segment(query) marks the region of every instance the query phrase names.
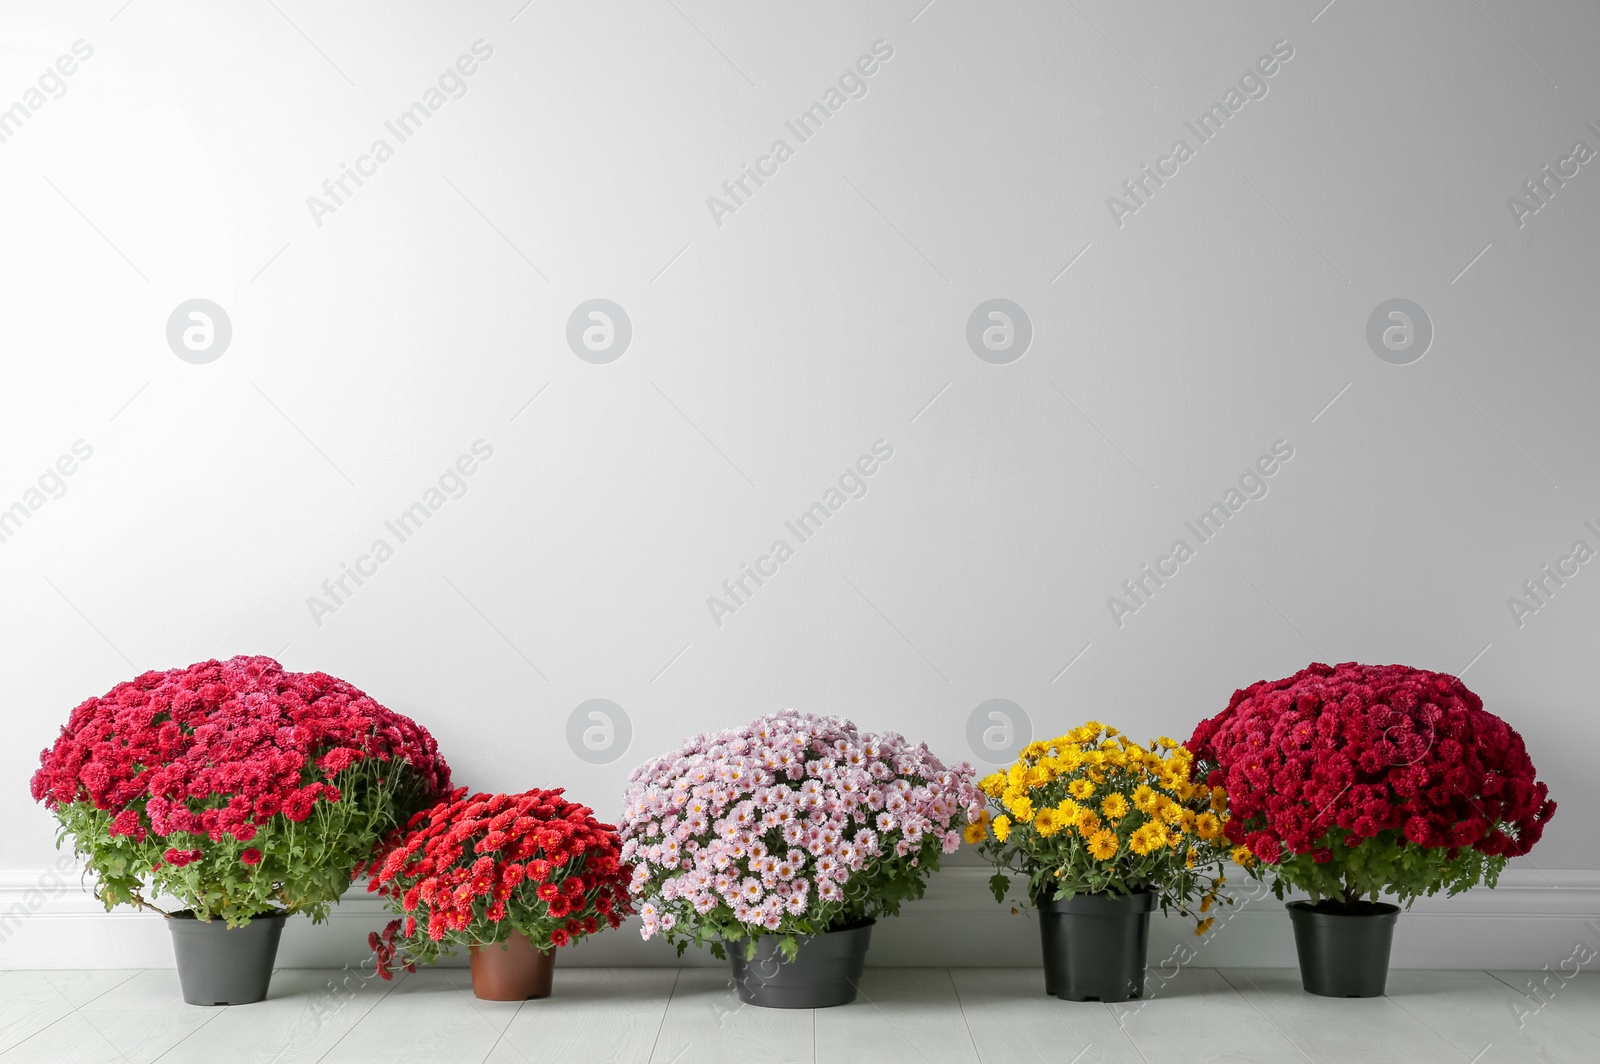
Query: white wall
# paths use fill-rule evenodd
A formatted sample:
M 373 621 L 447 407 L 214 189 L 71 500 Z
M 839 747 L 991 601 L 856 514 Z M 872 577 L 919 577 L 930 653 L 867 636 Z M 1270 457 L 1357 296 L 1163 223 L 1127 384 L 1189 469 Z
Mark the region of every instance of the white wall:
M 1524 735 L 1561 808 L 1528 873 L 1600 868 L 1586 814 L 1598 801 L 1591 671 L 1600 581 L 1586 565 L 1520 626 L 1507 600 L 1581 538 L 1600 548 L 1593 342 L 1600 166 L 1591 162 L 1520 220 L 1507 201 L 1580 140 L 1600 151 L 1600 13 L 1583 3 L 1013 3 L 577 3 L 241 5 L 108 0 L 82 5 L 9 4 L 0 16 L 0 107 L 22 103 L 0 148 L 4 296 L 0 508 L 16 502 L 79 439 L 94 454 L 0 546 L 0 870 L 26 876 L 52 862 L 52 820 L 27 799 L 26 779 L 72 705 L 138 671 L 249 651 L 343 676 L 434 730 L 462 782 L 495 790 L 557 784 L 612 815 L 631 765 L 693 733 L 791 704 L 921 736 L 949 758 L 970 757 L 968 718 L 991 698 L 1020 705 L 1036 735 L 1095 717 L 1181 737 L 1240 686 L 1321 660 L 1399 661 L 1458 673 Z M 1114 622 L 1108 601 L 1280 439 L 1294 458 L 1137 613 Z M 787 532 L 784 527 L 879 439 L 894 449 L 867 486 L 719 627 L 706 600 Z M 343 604 L 316 622 L 306 600 L 357 558 L 478 439 L 494 456 Z M 993 365 L 968 347 L 968 315 L 992 297 L 1024 307 L 1034 334 L 1023 358 Z M 632 343 L 608 365 L 580 360 L 565 341 L 569 314 L 596 296 L 626 309 Z M 1434 333 L 1421 360 L 1391 365 L 1368 346 L 1368 316 L 1396 297 L 1421 305 Z M 168 348 L 168 315 L 195 297 L 225 309 L 233 339 L 214 362 L 191 365 Z M 594 765 L 568 747 L 568 717 L 591 698 L 623 706 L 632 735 Z M 1294 53 L 1208 144 L 1186 129 L 1278 41 Z M 879 40 L 894 52 L 809 142 L 785 128 Z M 385 128 L 480 39 L 494 52 L 405 144 Z M 715 219 L 706 199 L 782 137 L 794 153 L 736 212 Z M 1144 205 L 1116 220 L 1106 201 L 1182 137 L 1196 152 Z M 315 219 L 306 201 L 383 137 L 395 151 L 337 210 Z M 79 39 L 92 49 L 55 98 L 27 91 Z

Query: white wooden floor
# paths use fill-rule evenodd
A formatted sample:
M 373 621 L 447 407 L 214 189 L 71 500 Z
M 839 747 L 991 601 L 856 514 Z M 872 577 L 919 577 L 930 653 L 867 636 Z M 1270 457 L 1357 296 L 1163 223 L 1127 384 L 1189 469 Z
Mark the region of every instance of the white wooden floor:
M 1600 1060 L 1600 975 L 1541 973 L 1537 998 L 1526 985 L 1537 973 L 1470 971 L 1393 971 L 1387 999 L 1333 1001 L 1304 994 L 1296 971 L 1281 969 L 1187 969 L 1142 1006 L 1063 1002 L 1044 996 L 1038 969 L 868 969 L 857 1004 L 814 1012 L 759 1009 L 740 1005 L 721 969 L 558 969 L 555 996 L 541 1001 L 503 1004 L 477 1001 L 465 969 L 432 969 L 388 983 L 354 973 L 296 969 L 278 971 L 268 1001 L 246 1007 L 202 1008 L 182 1004 L 173 970 L 0 972 L 0 1062 L 167 1064 L 358 1062 L 449 1064 L 655 1064 L 755 1064 L 876 1062 L 1033 1064 L 1240 1062 L 1389 1062 L 1593 1064 Z

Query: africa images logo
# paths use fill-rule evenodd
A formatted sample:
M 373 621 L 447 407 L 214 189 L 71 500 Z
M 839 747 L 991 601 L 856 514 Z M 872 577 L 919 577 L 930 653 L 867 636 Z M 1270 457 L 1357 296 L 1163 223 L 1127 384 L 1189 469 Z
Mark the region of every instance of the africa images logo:
M 306 204 L 312 220 L 319 229 L 326 215 L 335 214 L 365 183 L 364 178 L 374 177 L 382 164 L 394 156 L 397 146 L 410 140 L 435 113 L 441 110 L 447 102 L 465 97 L 469 88 L 468 78 L 495 54 L 493 46 L 480 38 L 470 46 L 471 55 L 463 54 L 421 93 L 421 98 L 384 124 L 394 143 L 383 137 L 375 138 L 366 153 L 357 156 L 353 167 L 341 162 L 338 175 L 322 182 L 323 199 L 315 195 L 307 197 Z
M 63 54 L 37 78 L 36 83 L 25 89 L 17 100 L 8 106 L 0 105 L 0 145 L 10 140 L 32 116 L 38 113 L 48 102 L 59 99 L 67 94 L 69 86 L 66 80 L 78 71 L 82 62 L 87 62 L 94 54 L 94 49 L 82 38 L 71 43 L 70 54 Z
M 792 545 L 787 536 L 776 539 L 767 552 L 756 558 L 753 567 L 743 562 L 737 574 L 722 583 L 723 597 L 709 596 L 706 602 L 714 627 L 722 628 L 725 616 L 734 614 L 749 603 L 755 592 L 779 572 L 782 564 L 794 556 L 798 547 L 817 535 L 828 521 L 845 506 L 847 501 L 863 498 L 869 491 L 868 479 L 880 470 L 894 455 L 894 450 L 887 440 L 879 439 L 873 443 L 869 454 L 863 454 L 837 478 L 836 486 L 830 484 L 821 497 L 793 519 L 784 522 L 785 530 L 795 538 Z
M 835 84 L 828 86 L 817 100 L 792 120 L 785 120 L 783 125 L 796 142 L 792 146 L 786 137 L 775 139 L 766 153 L 757 157 L 753 164 L 742 164 L 738 175 L 722 182 L 721 195 L 707 197 L 706 204 L 716 227 L 721 228 L 725 216 L 737 213 L 764 183 L 778 174 L 780 167 L 794 157 L 797 146 L 806 143 L 819 133 L 830 119 L 844 108 L 847 102 L 864 98 L 870 90 L 868 80 L 894 56 L 894 47 L 882 38 L 873 43 L 870 54 L 862 54 L 854 64 L 843 71 Z
M 1524 628 L 1527 618 L 1542 611 L 1568 582 L 1580 574 L 1581 566 L 1600 555 L 1583 537 L 1574 540 L 1568 553 L 1555 557 L 1554 563 L 1543 564 L 1534 577 L 1523 582 L 1522 597 L 1516 595 L 1508 596 L 1507 607 L 1518 629 Z M 1584 528 L 1600 540 L 1600 526 L 1594 521 L 1584 521 Z
M 413 502 L 393 519 L 384 521 L 384 528 L 389 535 L 376 537 L 366 552 L 356 557 L 353 564 L 341 563 L 340 574 L 323 581 L 321 597 L 314 594 L 307 597 L 306 605 L 316 627 L 322 627 L 324 617 L 335 613 L 350 601 L 367 580 L 377 575 L 381 566 L 395 555 L 398 547 L 413 538 L 429 520 L 451 501 L 464 497 L 469 491 L 469 480 L 494 454 L 494 447 L 484 439 L 472 442 L 469 453 L 463 453 L 437 477 L 436 482 L 425 489 L 418 500 Z
M 1578 176 L 1581 168 L 1595 158 L 1597 153 L 1584 139 L 1575 139 L 1568 154 L 1557 159 L 1553 167 L 1549 164 L 1544 165 L 1535 177 L 1524 182 L 1518 193 L 1507 198 L 1507 206 L 1519 229 L 1526 226 L 1528 218 L 1541 211 L 1568 181 Z M 1600 127 L 1591 120 L 1585 120 L 1585 127 L 1600 137 Z
M 1277 40 L 1271 47 L 1270 54 L 1264 54 L 1239 78 L 1236 86 L 1230 84 L 1220 100 L 1201 113 L 1195 122 L 1184 121 L 1184 125 L 1197 141 L 1193 146 L 1184 138 L 1176 139 L 1168 153 L 1158 157 L 1154 165 L 1145 164 L 1136 177 L 1123 182 L 1122 188 L 1127 198 L 1108 197 L 1107 204 L 1112 221 L 1119 230 L 1125 225 L 1124 218 L 1141 210 L 1165 183 L 1179 174 L 1181 167 L 1196 157 L 1198 150 L 1221 133 L 1225 125 L 1251 101 L 1263 99 L 1269 93 L 1269 81 L 1296 53 L 1288 40 Z
M 1273 444 L 1269 452 L 1259 456 L 1250 468 L 1238 478 L 1237 486 L 1230 485 L 1221 498 L 1194 520 L 1185 522 L 1185 528 L 1195 541 L 1192 545 L 1187 534 L 1176 539 L 1168 553 L 1157 558 L 1154 567 L 1146 563 L 1134 577 L 1123 581 L 1122 588 L 1126 599 L 1115 595 L 1107 597 L 1107 607 L 1112 621 L 1120 630 L 1126 623 L 1126 619 L 1149 605 L 1160 588 L 1180 573 L 1183 565 L 1198 556 L 1199 549 L 1216 537 L 1249 502 L 1264 499 L 1270 491 L 1269 479 L 1277 474 L 1295 455 L 1294 447 L 1286 440 L 1280 439 Z

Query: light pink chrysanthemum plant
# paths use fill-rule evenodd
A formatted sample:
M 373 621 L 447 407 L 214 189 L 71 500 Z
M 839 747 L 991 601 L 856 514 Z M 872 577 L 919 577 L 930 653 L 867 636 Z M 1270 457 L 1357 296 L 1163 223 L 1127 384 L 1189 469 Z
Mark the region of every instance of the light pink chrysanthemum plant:
M 842 718 L 804 714 L 791 709 L 762 717 L 744 728 L 696 736 L 680 749 L 642 765 L 632 773 L 620 827 L 624 861 L 634 865 L 630 888 L 646 940 L 660 933 L 684 952 L 688 944 L 709 944 L 717 957 L 725 956 L 722 943 L 743 941 L 749 957 L 761 935 L 780 935 L 784 954 L 792 959 L 800 938 L 847 928 L 897 912 L 902 900 L 919 898 L 942 853 L 953 853 L 961 843 L 961 830 L 984 806 L 968 763 L 947 767 L 923 744 L 912 745 L 897 733 L 869 734 Z

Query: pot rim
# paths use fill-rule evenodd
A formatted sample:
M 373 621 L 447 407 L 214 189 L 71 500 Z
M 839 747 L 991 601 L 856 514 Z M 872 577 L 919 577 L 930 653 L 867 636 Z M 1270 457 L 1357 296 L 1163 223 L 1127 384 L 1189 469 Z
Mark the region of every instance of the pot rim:
M 469 950 L 476 951 L 495 947 L 499 947 L 503 950 L 509 950 L 511 942 L 517 937 L 521 937 L 534 952 L 548 955 L 554 957 L 559 947 L 552 946 L 549 950 L 542 950 L 534 947 L 531 939 L 524 932 L 512 927 L 511 933 L 501 940 L 488 942 L 480 941 L 469 943 Z
M 1318 904 L 1307 899 L 1285 902 L 1285 908 L 1294 916 L 1305 918 L 1330 919 L 1334 920 L 1353 919 L 1359 920 L 1394 917 L 1401 913 L 1401 907 L 1397 904 L 1385 902 L 1367 902 L 1361 903 L 1372 907 L 1366 912 L 1343 912 L 1319 911 L 1314 907 Z
M 1058 911 L 1081 901 L 1087 901 L 1091 904 L 1101 902 L 1108 906 L 1124 907 L 1137 912 L 1147 912 L 1153 910 L 1159 896 L 1157 890 L 1145 889 L 1124 894 L 1115 892 L 1080 892 L 1068 898 L 1050 898 L 1036 899 L 1032 902 L 1037 910 L 1044 911 Z
M 871 928 L 877 923 L 876 918 L 866 918 L 865 920 L 842 927 L 829 929 L 817 934 L 807 935 L 794 935 L 800 945 L 829 936 L 850 934 Z M 758 942 L 767 939 L 775 939 L 785 937 L 780 933 L 763 929 L 759 935 L 754 936 Z M 739 938 L 721 938 L 717 941 L 732 945 L 742 945 L 753 936 L 747 935 Z
M 162 913 L 163 920 L 191 922 L 198 924 L 221 924 L 226 927 L 226 920 L 220 917 L 214 917 L 210 920 L 202 921 L 194 913 L 193 909 L 183 909 L 168 913 Z M 275 908 L 268 911 L 253 915 L 249 918 L 252 922 L 257 921 L 286 919 L 290 914 L 288 910 L 280 908 Z
M 1091 892 L 1085 891 L 1075 892 L 1074 897 L 1116 898 L 1117 899 L 1137 897 L 1143 895 L 1154 895 L 1158 893 L 1154 888 L 1148 887 L 1128 892 L 1106 891 Z

